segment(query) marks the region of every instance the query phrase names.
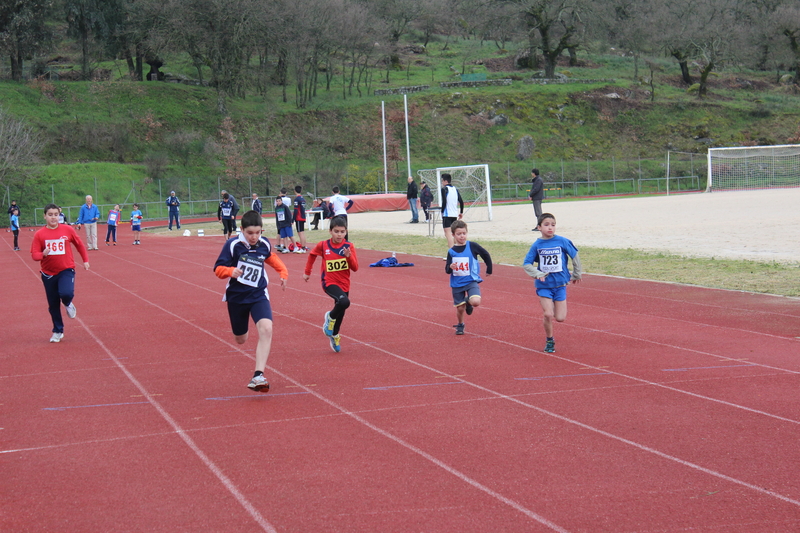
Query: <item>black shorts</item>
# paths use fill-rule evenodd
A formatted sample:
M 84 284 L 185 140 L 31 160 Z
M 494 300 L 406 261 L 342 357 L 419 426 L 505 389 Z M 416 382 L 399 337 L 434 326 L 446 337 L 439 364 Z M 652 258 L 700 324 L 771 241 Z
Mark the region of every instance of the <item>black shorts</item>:
M 251 315 L 255 324 L 260 320 L 266 318 L 272 321 L 272 312 L 270 302 L 266 298 L 257 302 L 246 304 L 227 302 L 229 316 L 233 334 L 239 336 L 248 333 L 249 325 L 249 319 Z
M 305 220 L 301 221 L 299 220 L 295 220 L 295 228 L 297 233 L 304 232 L 305 230 Z
M 222 221 L 223 229 L 223 233 L 233 233 L 235 229 L 235 224 L 233 219 L 224 219 L 224 218 L 220 221 Z
M 443 228 L 446 229 L 450 229 L 452 224 L 457 220 L 457 217 L 444 217 L 442 218 L 443 224 Z

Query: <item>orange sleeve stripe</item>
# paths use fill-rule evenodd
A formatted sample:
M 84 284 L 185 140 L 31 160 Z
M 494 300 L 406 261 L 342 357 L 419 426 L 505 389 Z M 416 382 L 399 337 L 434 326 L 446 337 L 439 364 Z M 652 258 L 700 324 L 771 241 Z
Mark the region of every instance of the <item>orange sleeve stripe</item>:
M 264 262 L 273 268 L 273 269 L 277 271 L 281 279 L 288 279 L 288 270 L 285 265 L 282 261 L 277 255 L 273 253 Z
M 221 279 L 225 279 L 231 277 L 235 267 L 226 267 L 221 265 L 216 267 L 215 272 L 216 276 Z

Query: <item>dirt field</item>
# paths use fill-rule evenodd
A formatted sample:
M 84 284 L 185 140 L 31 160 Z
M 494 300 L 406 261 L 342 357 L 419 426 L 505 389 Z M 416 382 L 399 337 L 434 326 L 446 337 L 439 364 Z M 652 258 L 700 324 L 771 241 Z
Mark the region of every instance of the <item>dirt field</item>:
M 544 203 L 543 210 L 555 214 L 558 224 L 558 233 L 572 239 L 579 248 L 583 246 L 663 252 L 690 257 L 709 257 L 753 260 L 763 262 L 800 263 L 800 188 L 789 189 L 684 194 L 643 198 L 626 198 Z M 534 225 L 534 212 L 529 202 L 523 205 L 493 206 L 493 222 L 475 222 L 470 225 L 470 235 L 476 240 L 500 240 L 516 242 L 531 242 L 538 234 L 531 231 Z M 428 226 L 423 222 L 415 225 L 409 224 L 410 211 L 354 214 L 350 218 L 351 227 L 360 231 L 375 231 L 428 236 Z M 440 223 L 435 234 L 443 235 Z

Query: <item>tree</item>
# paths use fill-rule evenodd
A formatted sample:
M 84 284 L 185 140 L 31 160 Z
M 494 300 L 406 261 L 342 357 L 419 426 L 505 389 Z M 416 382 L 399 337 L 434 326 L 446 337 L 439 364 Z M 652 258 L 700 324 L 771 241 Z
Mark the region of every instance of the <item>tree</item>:
M 79 41 L 81 48 L 81 77 L 87 81 L 91 76 L 90 61 L 91 49 L 95 32 L 102 31 L 104 24 L 102 6 L 102 0 L 64 0 L 64 5 L 66 20 L 68 24 L 68 34 Z
M 23 121 L 15 118 L 0 107 L 0 186 L 7 187 L 21 181 L 24 177 L 24 169 L 33 163 L 41 150 L 44 143 L 40 135 Z
M 6 0 L 0 4 L 0 50 L 9 56 L 11 67 L 11 76 L 14 81 L 22 80 L 23 63 L 24 59 L 42 52 L 49 48 L 52 37 L 52 32 L 46 21 L 53 8 L 53 0 Z
M 589 12 L 589 5 L 582 0 L 510 0 L 518 9 L 525 23 L 528 33 L 528 40 L 532 55 L 537 48 L 541 51 L 545 64 L 545 77 L 553 78 L 558 59 L 565 50 L 574 49 L 581 44 L 584 27 L 583 19 Z

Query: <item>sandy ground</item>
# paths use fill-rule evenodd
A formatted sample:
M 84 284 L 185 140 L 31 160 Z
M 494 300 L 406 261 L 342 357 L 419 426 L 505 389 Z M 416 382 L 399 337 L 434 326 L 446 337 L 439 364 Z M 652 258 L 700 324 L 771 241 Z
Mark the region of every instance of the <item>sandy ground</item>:
M 579 248 L 583 246 L 665 252 L 690 257 L 711 257 L 800 264 L 800 188 L 788 189 L 684 194 L 643 198 L 618 198 L 581 201 L 543 203 L 543 211 L 553 213 L 557 220 L 558 233 L 571 239 Z M 531 230 L 535 226 L 532 205 L 527 203 L 522 205 L 494 206 L 492 222 L 474 222 L 468 227 L 473 240 L 501 240 L 530 243 L 539 235 Z M 354 214 L 350 218 L 351 227 L 360 231 L 375 231 L 428 236 L 428 227 L 421 212 L 422 223 L 409 225 L 410 211 L 399 212 Z M 435 235 L 443 235 L 440 222 Z M 473 217 L 468 214 L 465 218 L 469 223 Z

